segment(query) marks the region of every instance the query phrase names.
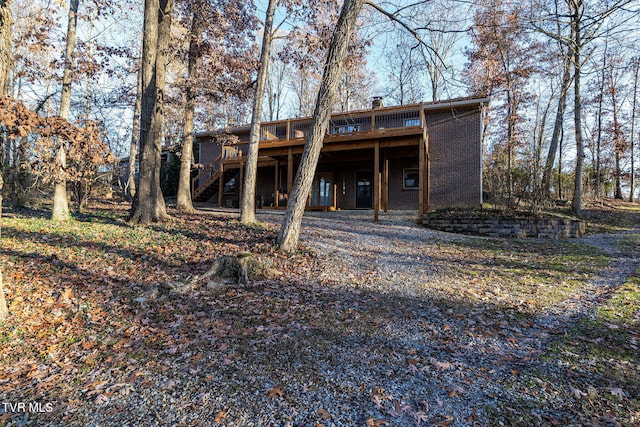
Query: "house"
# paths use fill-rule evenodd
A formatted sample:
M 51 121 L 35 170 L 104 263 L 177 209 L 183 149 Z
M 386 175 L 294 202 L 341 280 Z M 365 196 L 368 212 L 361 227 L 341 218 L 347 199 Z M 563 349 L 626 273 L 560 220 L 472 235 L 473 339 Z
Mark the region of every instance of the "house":
M 320 157 L 308 203 L 308 209 L 373 209 L 377 218 L 379 209 L 388 210 L 411 209 L 423 213 L 429 210 L 459 207 L 479 207 L 482 203 L 482 139 L 484 111 L 489 102 L 488 98 L 459 98 L 450 100 L 391 107 L 382 107 L 379 99 L 375 99 L 371 109 L 333 114 Z M 220 132 L 205 132 L 197 134 L 199 165 L 205 165 L 193 180 L 193 200 L 199 202 L 213 202 L 222 207 L 239 207 L 241 196 L 250 126 L 243 126 Z M 310 117 L 262 123 L 259 147 L 258 172 L 256 192 L 259 207 L 281 208 L 286 204 L 311 124 Z

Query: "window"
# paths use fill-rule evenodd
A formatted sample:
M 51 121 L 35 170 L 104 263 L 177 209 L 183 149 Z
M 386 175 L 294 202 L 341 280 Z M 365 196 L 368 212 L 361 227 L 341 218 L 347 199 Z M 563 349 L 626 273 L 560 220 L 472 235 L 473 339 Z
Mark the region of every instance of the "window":
M 311 206 L 333 206 L 333 191 L 332 178 L 331 173 L 327 175 L 316 175 L 312 185 L 311 200 L 310 202 Z
M 340 134 L 358 132 L 360 131 L 360 125 L 343 125 L 339 126 L 334 126 L 331 133 L 334 134 Z
M 408 118 L 404 120 L 404 126 L 407 127 L 420 126 L 420 118 Z
M 228 181 L 224 184 L 223 193 L 226 194 L 234 194 L 236 190 L 236 178 L 234 177 Z
M 415 168 L 416 169 L 403 169 L 403 189 L 408 190 L 419 189 L 419 169 Z

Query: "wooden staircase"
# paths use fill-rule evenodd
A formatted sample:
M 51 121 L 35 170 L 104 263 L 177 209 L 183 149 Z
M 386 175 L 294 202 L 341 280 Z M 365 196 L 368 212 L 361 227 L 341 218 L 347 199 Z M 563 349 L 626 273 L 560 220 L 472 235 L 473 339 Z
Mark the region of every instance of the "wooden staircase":
M 208 202 L 218 191 L 218 181 L 221 177 L 220 163 L 223 156 L 219 156 L 195 177 L 192 180 L 192 200 L 195 202 Z

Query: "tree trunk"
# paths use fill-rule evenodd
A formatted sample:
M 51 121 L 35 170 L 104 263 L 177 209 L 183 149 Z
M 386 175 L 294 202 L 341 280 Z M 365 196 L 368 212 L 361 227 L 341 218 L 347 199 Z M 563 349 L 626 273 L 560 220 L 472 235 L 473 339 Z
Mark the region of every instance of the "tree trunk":
M 130 196 L 135 198 L 137 185 L 136 180 L 136 162 L 139 157 L 139 147 L 140 123 L 142 88 L 142 71 L 140 66 L 138 71 L 137 84 L 136 99 L 134 107 L 134 111 L 129 158 L 127 187 Z
M 615 192 L 614 199 L 623 200 L 622 187 L 622 176 L 621 159 L 625 149 L 623 141 L 622 142 L 623 137 L 620 130 L 616 92 L 614 87 L 611 87 L 610 90 L 612 106 L 613 120 L 614 142 L 615 173 Z M 611 85 L 615 84 L 612 80 Z
M 10 77 L 10 73 L 12 66 L 12 62 L 11 51 L 13 18 L 11 12 L 11 0 L 0 0 L 0 94 L 5 95 L 8 91 Z
M 4 265 L 0 265 L 0 322 L 5 321 L 9 316 L 9 312 L 5 297 L 4 291 L 3 278 L 3 273 Z M 1 169 L 0 170 L 0 222 L 2 217 L 2 205 L 3 199 L 2 195 L 4 182 Z M 4 9 L 4 6 L 0 4 L 0 9 Z M 4 10 L 0 10 L 0 13 L 4 12 Z M 1 236 L 1 227 L 0 229 L 0 238 Z M 1 55 L 5 52 L 1 52 L 0 55 Z M 2 83 L 0 80 L 0 84 Z
M 133 224 L 142 225 L 157 221 L 162 221 L 168 219 L 160 184 L 161 153 L 162 147 L 162 125 L 164 109 L 164 93 L 166 85 L 166 67 L 171 25 L 171 18 L 173 7 L 173 0 L 145 0 L 145 8 L 142 63 L 143 85 L 141 112 L 141 130 L 140 135 L 141 153 L 139 175 L 139 187 L 133 202 L 129 222 Z
M 73 69 L 73 58 L 76 42 L 77 16 L 79 0 L 71 0 L 68 18 L 68 25 L 66 39 L 65 58 L 62 85 L 60 107 L 60 117 L 68 120 L 70 115 L 71 89 Z M 59 171 L 54 181 L 54 190 L 52 214 L 52 220 L 63 221 L 70 219 L 66 185 L 66 142 L 59 138 L 57 150 L 57 159 Z
M 311 133 L 306 142 L 300 165 L 297 172 L 294 184 L 278 239 L 278 247 L 281 252 L 293 252 L 297 250 L 301 224 L 306 204 L 310 191 L 317 164 L 329 123 L 333 101 L 347 55 L 347 49 L 354 30 L 356 21 L 364 0 L 345 0 L 344 4 L 333 35 L 329 50 L 313 116 Z
M 187 80 L 187 85 L 185 91 L 186 104 L 184 113 L 183 142 L 181 157 L 181 163 L 179 175 L 179 182 L 177 192 L 177 199 L 176 206 L 177 210 L 190 213 L 195 212 L 192 201 L 191 194 L 191 170 L 193 154 L 193 137 L 194 125 L 195 95 L 194 90 L 191 84 L 191 78 L 196 71 L 198 56 L 198 40 L 200 36 L 202 24 L 201 18 L 194 12 L 192 18 L 192 22 L 189 49 L 188 57 Z
M 8 91 L 8 85 L 11 67 L 12 66 L 11 53 L 12 30 L 13 20 L 11 10 L 11 0 L 0 0 L 0 95 L 5 96 Z M 4 265 L 0 265 L 0 322 L 5 321 L 9 316 L 9 312 L 4 294 L 3 277 L 3 271 Z M 4 179 L 3 178 L 4 164 L 0 164 L 0 238 L 1 236 L 2 212 Z M 2 143 L 4 144 L 6 139 L 3 136 Z
M 265 23 L 261 52 L 259 73 L 253 105 L 252 118 L 249 140 L 249 149 L 248 149 L 241 207 L 241 223 L 248 224 L 255 222 L 255 194 L 257 174 L 257 166 L 259 150 L 260 130 L 261 119 L 263 108 L 263 100 L 267 78 L 270 60 L 270 53 L 272 41 L 272 30 L 275 11 L 277 0 L 269 0 Z
M 571 57 L 563 58 L 563 73 L 561 85 L 561 90 L 558 101 L 553 132 L 549 147 L 544 169 L 542 183 L 542 190 L 544 197 L 550 197 L 551 185 L 555 161 L 558 150 L 563 127 L 564 117 L 566 109 L 567 99 L 572 80 L 571 75 Z
M 596 199 L 600 201 L 601 195 L 601 154 L 602 132 L 602 127 L 603 105 L 605 80 L 606 78 L 605 73 L 607 57 L 606 52 L 606 44 L 605 46 L 605 52 L 603 56 L 603 61 L 601 77 L 600 90 L 598 97 L 597 122 L 597 128 L 595 158 L 595 171 L 596 187 L 595 191 Z
M 635 68 L 634 72 L 632 108 L 630 142 L 631 165 L 630 184 L 630 191 L 629 202 L 634 202 L 635 182 L 635 151 L 634 136 L 635 132 L 636 110 L 637 103 L 638 83 L 638 79 L 640 64 L 640 58 L 636 58 L 633 65 Z
M 581 16 L 582 0 L 570 0 L 571 24 L 573 28 L 574 38 L 572 42 L 572 50 L 574 73 L 574 117 L 575 129 L 576 151 L 576 163 L 574 185 L 574 192 L 572 200 L 572 212 L 579 217 L 582 213 L 582 201 L 583 187 L 582 183 L 584 158 L 585 158 L 581 118 L 582 114 L 581 93 L 581 30 L 580 26 L 581 22 Z

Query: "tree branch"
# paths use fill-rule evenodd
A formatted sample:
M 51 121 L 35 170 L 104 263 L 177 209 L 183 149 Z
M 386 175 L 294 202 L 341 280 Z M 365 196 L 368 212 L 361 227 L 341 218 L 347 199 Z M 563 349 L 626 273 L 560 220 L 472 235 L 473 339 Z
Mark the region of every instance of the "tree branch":
M 406 30 L 423 46 L 427 49 L 431 51 L 440 62 L 446 67 L 446 64 L 437 51 L 427 44 L 416 30 L 400 19 L 397 15 L 386 10 L 371 1 L 368 0 L 363 3 L 369 6 L 383 15 L 387 17 L 394 22 L 398 24 Z

